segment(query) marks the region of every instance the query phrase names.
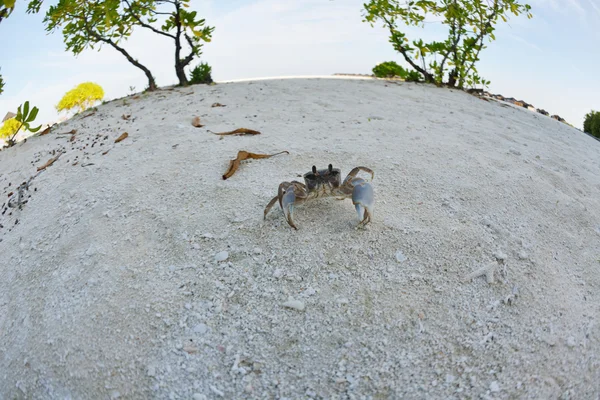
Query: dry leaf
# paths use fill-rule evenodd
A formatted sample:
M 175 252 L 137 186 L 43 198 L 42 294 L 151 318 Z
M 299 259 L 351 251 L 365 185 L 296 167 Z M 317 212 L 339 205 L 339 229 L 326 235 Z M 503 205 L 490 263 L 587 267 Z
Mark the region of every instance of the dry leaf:
M 267 158 L 284 153 L 290 154 L 288 151 L 284 151 L 270 155 L 266 154 L 258 154 L 252 153 L 245 151 L 239 151 L 236 159 L 230 161 L 229 168 L 223 176 L 224 181 L 230 177 L 236 172 L 240 165 L 241 161 L 249 159 L 260 159 Z
M 73 134 L 69 140 L 71 142 L 73 142 L 74 141 L 76 136 L 74 135 Z
M 141 96 L 137 95 L 132 98 L 134 99 L 139 99 L 140 97 Z
M 192 119 L 192 125 L 195 127 L 202 127 L 205 126 L 201 124 L 201 122 L 200 117 L 197 116 Z
M 128 133 L 126 132 L 123 133 L 123 134 L 118 137 L 115 141 L 115 143 L 119 143 L 120 142 L 126 138 L 128 137 Z
M 95 115 L 96 112 L 94 111 L 95 112 L 91 112 L 91 113 L 86 115 L 81 118 L 83 119 L 89 117 L 93 115 Z
M 48 134 L 51 131 L 52 127 L 53 126 L 50 126 L 48 127 L 42 131 L 39 135 L 40 136 Z
M 129 120 L 131 116 L 131 114 L 125 115 L 127 114 L 123 114 L 122 117 L 123 120 Z
M 58 160 L 63 153 L 59 153 L 58 155 L 48 160 L 44 165 L 37 168 L 37 171 L 41 171 L 46 169 L 47 167 L 51 166 L 54 162 Z
M 211 132 L 217 135 L 225 136 L 226 135 L 247 135 L 245 134 L 253 135 L 257 135 L 261 133 L 258 131 L 245 128 L 239 128 L 233 131 L 219 133 Z
M 106 155 L 110 150 L 106 150 L 106 151 L 102 153 L 102 155 Z
M 227 106 L 220 103 L 216 102 L 218 103 L 213 103 L 211 107 L 225 107 Z

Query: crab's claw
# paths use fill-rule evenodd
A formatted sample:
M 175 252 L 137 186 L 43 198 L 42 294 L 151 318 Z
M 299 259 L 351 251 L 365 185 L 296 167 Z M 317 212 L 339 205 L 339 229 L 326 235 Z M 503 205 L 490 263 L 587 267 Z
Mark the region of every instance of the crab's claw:
M 370 222 L 374 206 L 374 194 L 372 185 L 368 182 L 361 178 L 356 178 L 351 181 L 353 188 L 352 197 L 352 201 L 357 211 L 360 222 L 358 227 L 364 226 Z
M 295 229 L 299 229 L 295 225 L 293 220 L 293 216 L 294 204 L 296 200 L 296 196 L 295 193 L 294 188 L 295 187 L 291 186 L 283 190 L 280 197 L 280 205 L 282 209 L 286 219 L 289 225 Z

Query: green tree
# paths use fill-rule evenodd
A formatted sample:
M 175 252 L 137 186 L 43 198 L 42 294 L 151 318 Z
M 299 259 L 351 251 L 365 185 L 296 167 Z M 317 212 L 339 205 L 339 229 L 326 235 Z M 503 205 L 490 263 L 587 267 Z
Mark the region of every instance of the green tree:
M 600 112 L 592 110 L 585 116 L 583 127 L 585 132 L 594 136 L 600 138 Z
M 76 55 L 80 53 L 87 48 L 93 49 L 97 46 L 108 45 L 119 52 L 133 65 L 143 71 L 148 81 L 148 90 L 153 90 L 157 88 L 154 77 L 149 69 L 134 58 L 119 43 L 128 38 L 131 34 L 136 21 L 129 13 L 124 13 L 119 0 L 60 0 L 57 4 L 50 7 L 44 19 L 47 31 L 52 32 L 61 28 L 67 50 L 71 51 Z
M 150 30 L 155 33 L 169 38 L 174 41 L 175 51 L 175 71 L 180 85 L 185 86 L 189 84 L 185 69 L 195 57 L 199 57 L 204 42 L 210 42 L 214 27 L 205 26 L 205 19 L 198 19 L 196 11 L 188 11 L 190 0 L 123 0 L 127 17 L 134 20 L 135 24 Z M 188 54 L 183 57 L 182 52 L 184 40 L 190 48 Z M 159 28 L 156 23 L 160 17 L 164 22 Z
M 3 92 L 4 85 L 4 81 L 1 74 L 0 75 L 0 94 L 4 93 Z
M 390 42 L 412 68 L 423 76 L 426 82 L 438 84 L 445 84 L 451 87 L 475 86 L 479 84 L 488 85 L 490 83 L 479 76 L 476 66 L 482 50 L 486 48 L 485 42 L 495 40 L 494 29 L 500 18 L 507 23 L 510 14 L 517 16 L 523 13 L 532 18 L 530 5 L 520 3 L 516 0 L 412 0 L 408 1 L 390 0 L 371 0 L 364 5 L 365 13 L 365 21 L 373 25 L 381 22 L 390 31 Z M 421 39 L 410 40 L 406 33 L 402 31 L 402 26 L 426 27 L 426 19 L 436 19 L 448 27 L 448 35 L 445 40 L 426 43 Z

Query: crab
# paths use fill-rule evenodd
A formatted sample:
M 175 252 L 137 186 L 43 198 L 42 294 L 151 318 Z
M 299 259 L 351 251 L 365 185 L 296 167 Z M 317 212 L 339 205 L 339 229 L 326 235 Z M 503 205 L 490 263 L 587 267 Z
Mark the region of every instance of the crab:
M 361 166 L 355 167 L 341 182 L 341 171 L 329 164 L 327 169 L 318 170 L 314 165 L 311 171 L 303 175 L 305 183 L 294 181 L 280 183 L 278 190 L 278 194 L 269 202 L 264 211 L 264 220 L 274 204 L 278 201 L 288 223 L 293 229 L 298 229 L 293 220 L 294 207 L 314 199 L 325 197 L 336 197 L 341 200 L 351 197 L 360 221 L 357 227 L 363 227 L 372 220 L 374 204 L 374 195 L 371 183 L 362 178 L 355 176 L 361 171 L 368 172 L 373 180 L 374 173 L 371 169 Z

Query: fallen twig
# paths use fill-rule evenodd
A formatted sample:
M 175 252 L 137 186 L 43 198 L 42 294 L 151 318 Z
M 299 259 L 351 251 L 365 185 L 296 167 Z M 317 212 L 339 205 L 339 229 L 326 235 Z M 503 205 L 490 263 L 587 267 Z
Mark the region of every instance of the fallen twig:
M 41 171 L 44 170 L 50 166 L 59 159 L 63 152 L 60 152 L 58 155 L 50 159 L 43 165 L 37 168 L 37 171 Z
M 245 134 L 253 135 L 257 135 L 262 133 L 260 132 L 255 130 L 244 128 L 238 128 L 238 129 L 231 131 L 219 133 L 216 133 L 211 131 L 211 133 L 222 136 L 229 135 L 247 135 Z
M 492 284 L 494 281 L 494 272 L 497 266 L 497 262 L 492 262 L 485 266 L 474 271 L 462 279 L 466 282 L 470 281 L 477 277 L 485 275 L 486 276 L 486 280 L 488 284 Z
M 273 154 L 267 155 L 269 154 L 260 154 L 252 153 L 245 151 L 239 151 L 236 159 L 230 161 L 229 167 L 226 172 L 223 176 L 224 181 L 225 180 L 232 176 L 236 172 L 240 165 L 241 161 L 249 159 L 258 159 L 269 158 L 273 156 L 285 153 L 289 154 L 289 151 L 283 151 Z
M 73 135 L 77 133 L 77 130 L 75 129 L 70 130 L 72 131 L 61 133 L 57 133 L 57 135 Z
M 215 107 L 225 107 L 227 106 L 223 104 L 216 102 L 218 103 L 214 103 L 210 106 L 214 108 Z

